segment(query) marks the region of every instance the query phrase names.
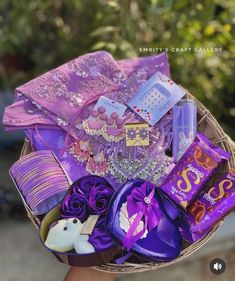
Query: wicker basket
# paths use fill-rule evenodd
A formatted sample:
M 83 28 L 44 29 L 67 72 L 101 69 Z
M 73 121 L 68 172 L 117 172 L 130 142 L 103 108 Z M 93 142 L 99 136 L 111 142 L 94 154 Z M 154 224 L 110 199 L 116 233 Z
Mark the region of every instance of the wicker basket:
M 187 97 L 194 99 L 197 105 L 198 117 L 198 130 L 204 132 L 209 139 L 215 144 L 220 146 L 225 150 L 231 153 L 231 157 L 228 163 L 222 166 L 218 172 L 218 175 L 227 171 L 231 168 L 235 167 L 235 144 L 224 132 L 218 123 L 209 111 L 196 99 L 189 93 L 187 91 Z M 182 251 L 179 257 L 170 262 L 166 262 L 156 263 L 152 262 L 140 263 L 131 263 L 127 262 L 123 264 L 108 263 L 101 266 L 92 267 L 98 270 L 113 273 L 129 273 L 142 272 L 151 270 L 155 270 L 159 268 L 168 266 L 182 260 L 190 255 L 201 247 L 211 238 L 222 222 L 222 221 L 213 227 L 206 237 L 199 241 L 195 243 L 190 245 L 186 245 Z M 38 229 L 42 218 L 33 216 L 25 202 L 24 203 L 25 207 L 27 211 L 29 218 Z M 26 140 L 22 149 L 21 157 L 31 152 L 31 148 L 29 142 Z M 64 263 L 68 263 L 66 256 L 62 255 L 56 255 L 58 260 Z

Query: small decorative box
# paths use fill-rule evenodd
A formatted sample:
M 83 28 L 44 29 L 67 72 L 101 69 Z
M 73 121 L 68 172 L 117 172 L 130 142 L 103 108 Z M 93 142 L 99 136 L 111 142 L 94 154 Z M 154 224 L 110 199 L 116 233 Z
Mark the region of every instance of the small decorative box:
M 149 144 L 149 125 L 145 123 L 134 123 L 132 124 L 127 124 L 125 125 L 126 139 L 126 146 L 148 146 Z

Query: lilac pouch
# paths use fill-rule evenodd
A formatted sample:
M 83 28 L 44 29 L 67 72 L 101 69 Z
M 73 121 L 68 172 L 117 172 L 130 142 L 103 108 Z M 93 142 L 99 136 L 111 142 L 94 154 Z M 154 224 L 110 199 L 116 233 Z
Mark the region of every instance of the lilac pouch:
M 53 151 L 53 152 L 59 160 L 64 169 L 69 176 L 72 182 L 76 181 L 79 178 L 87 175 L 84 165 L 80 164 L 74 160 L 74 158 L 67 152 L 66 145 L 65 140 L 66 142 L 66 132 L 62 130 L 62 129 L 58 127 L 52 128 L 42 128 L 37 130 L 33 129 L 26 129 L 26 135 L 35 150 L 41 150 L 48 149 Z
M 195 139 L 182 157 L 164 181 L 160 187 L 163 192 L 171 198 L 174 202 L 178 204 L 185 209 L 192 201 L 203 187 L 208 180 L 215 172 L 217 168 L 223 160 L 229 160 L 230 154 L 226 152 L 222 149 L 212 144 L 206 137 L 203 133 L 198 133 Z
M 215 224 L 225 216 L 234 208 L 235 204 L 235 170 L 232 170 L 223 176 L 213 185 L 206 188 L 206 190 L 203 190 L 197 198 L 188 209 L 189 214 L 186 216 L 185 220 L 188 222 L 191 235 L 185 236 L 187 232 L 184 227 L 182 233 L 185 239 L 194 242 L 203 237 L 210 231 Z

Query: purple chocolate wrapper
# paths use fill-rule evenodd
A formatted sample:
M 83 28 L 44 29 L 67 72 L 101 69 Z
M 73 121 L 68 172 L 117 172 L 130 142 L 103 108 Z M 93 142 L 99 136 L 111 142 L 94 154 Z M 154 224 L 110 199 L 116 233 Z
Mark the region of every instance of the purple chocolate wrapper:
M 211 230 L 213 226 L 234 208 L 235 204 L 235 170 L 233 170 L 228 173 L 219 179 L 214 185 L 210 186 L 204 191 L 203 190 L 197 198 L 189 208 L 189 214 L 187 217 L 190 227 L 190 231 L 193 239 L 186 239 L 188 240 L 192 240 L 193 242 L 203 237 Z M 183 230 L 183 234 L 186 232 Z
M 186 209 L 196 196 L 208 180 L 213 174 L 223 160 L 229 160 L 230 154 L 226 152 L 222 149 L 214 145 L 208 140 L 204 134 L 198 133 L 192 144 L 189 147 L 177 164 L 166 178 L 163 183 L 160 187 L 164 193 L 168 196 L 175 202 L 185 209 Z

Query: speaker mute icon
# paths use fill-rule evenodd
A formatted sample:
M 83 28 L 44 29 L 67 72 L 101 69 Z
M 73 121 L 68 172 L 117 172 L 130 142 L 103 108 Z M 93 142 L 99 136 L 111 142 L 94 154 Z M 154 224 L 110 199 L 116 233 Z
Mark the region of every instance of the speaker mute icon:
M 215 258 L 217 259 L 213 259 L 210 263 L 210 268 L 211 272 L 217 275 L 221 274 L 225 271 L 226 267 L 226 265 L 224 261 L 225 260 L 223 260 L 219 258 Z

